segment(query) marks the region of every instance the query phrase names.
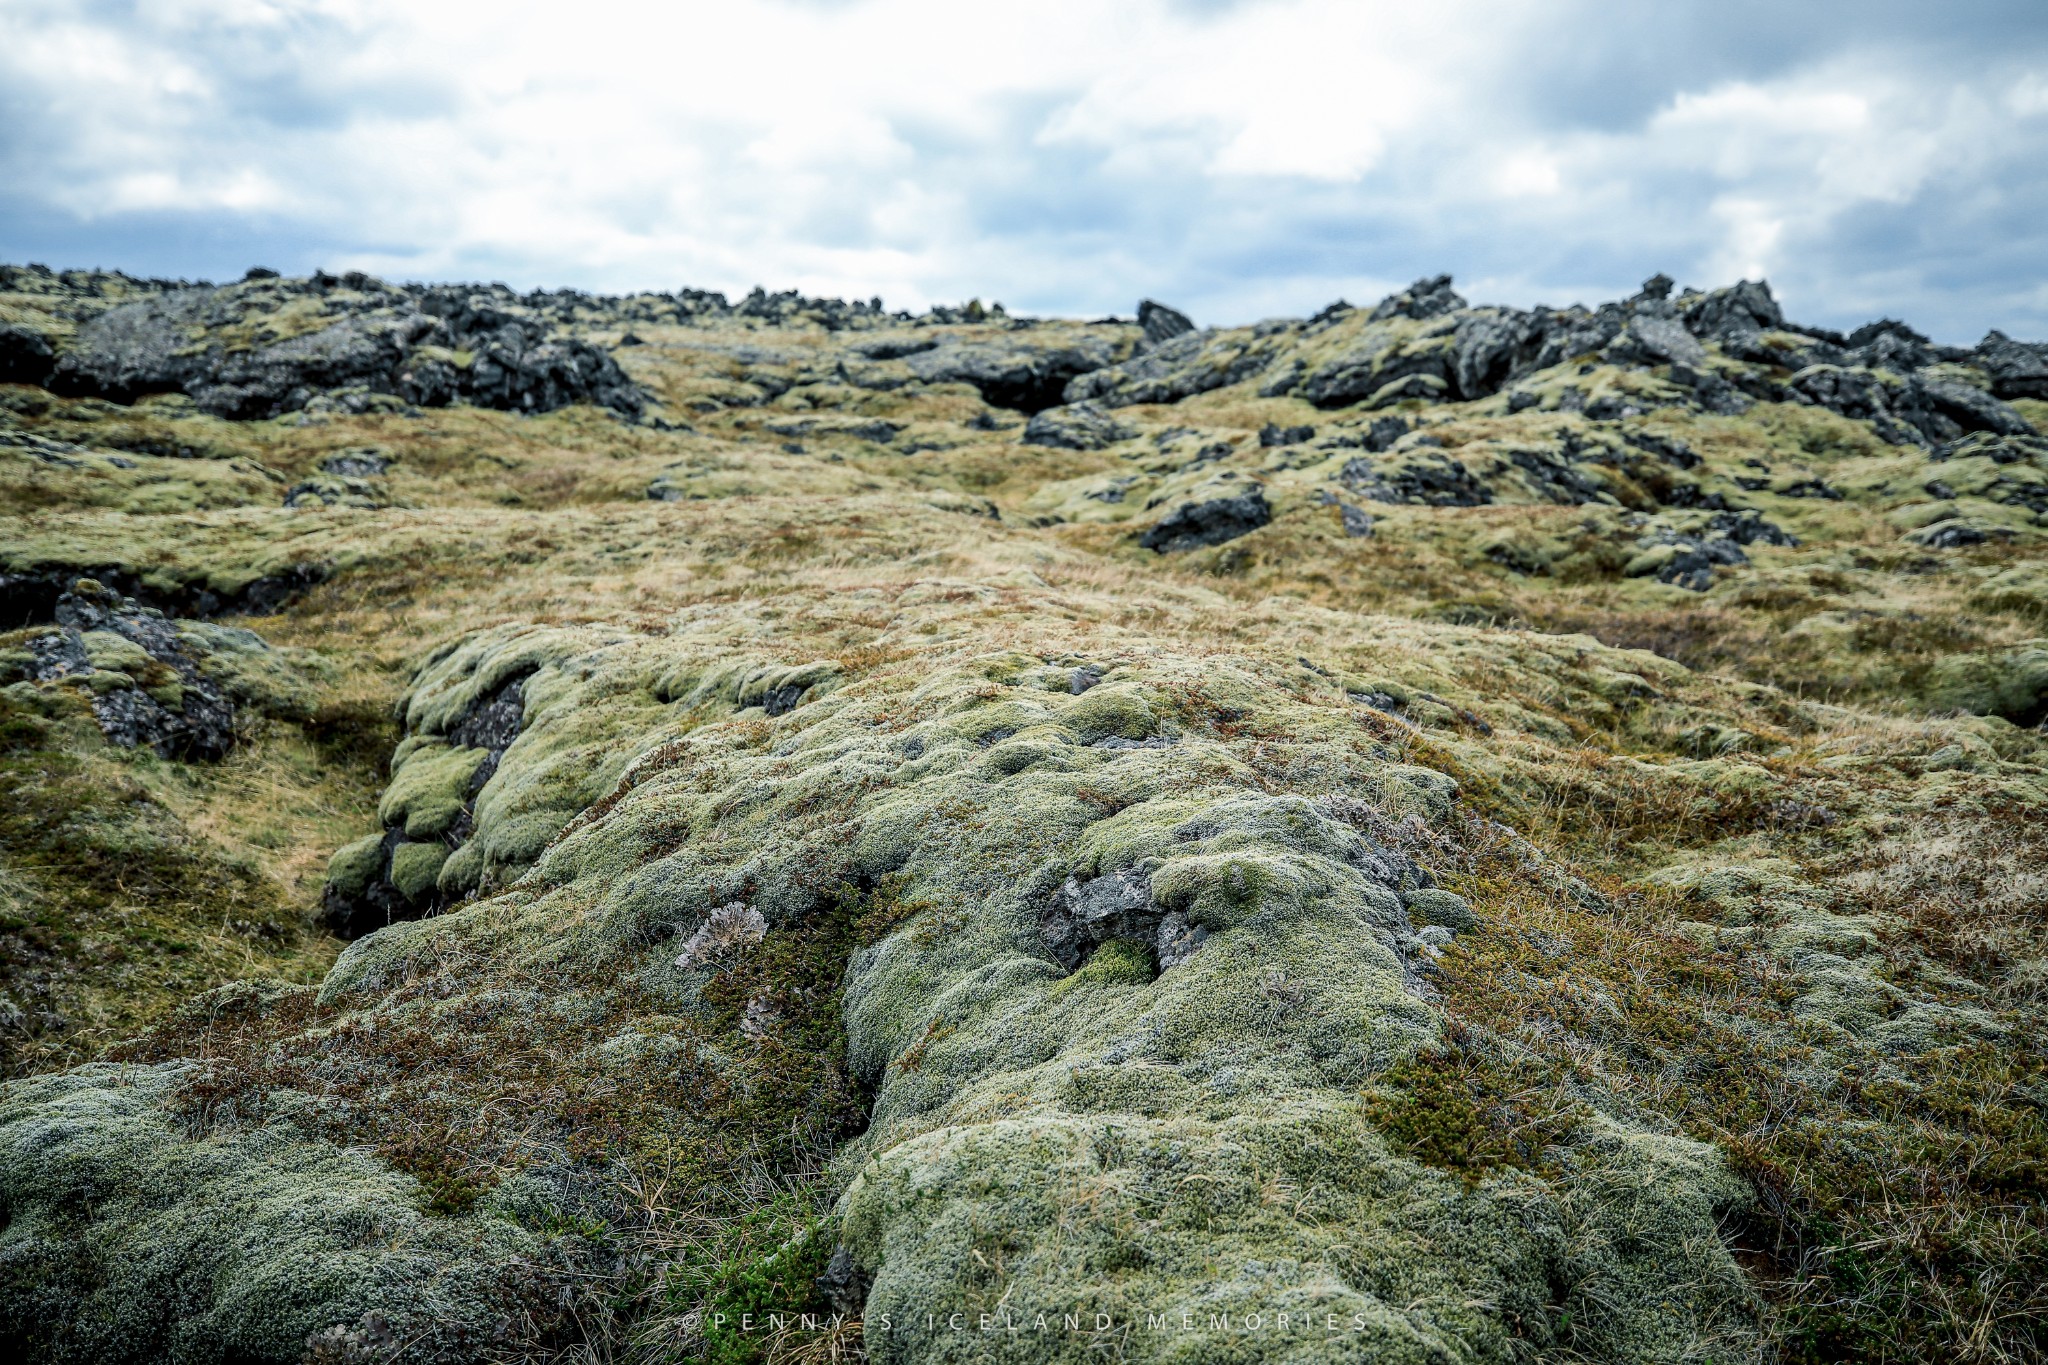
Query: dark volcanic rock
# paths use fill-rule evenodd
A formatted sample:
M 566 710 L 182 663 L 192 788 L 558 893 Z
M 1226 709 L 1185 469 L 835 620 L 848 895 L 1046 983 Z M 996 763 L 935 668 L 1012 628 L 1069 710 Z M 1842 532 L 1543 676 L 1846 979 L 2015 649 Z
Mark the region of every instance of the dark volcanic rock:
M 1170 403 L 1258 376 L 1271 365 L 1280 348 L 1278 339 L 1201 331 L 1182 333 L 1126 361 L 1077 377 L 1065 388 L 1067 402 L 1096 400 L 1113 407 L 1143 403 Z
M 1427 319 L 1464 309 L 1468 306 L 1465 299 L 1452 288 L 1453 277 L 1447 274 L 1418 280 L 1405 290 L 1389 296 L 1376 306 L 1371 316 L 1376 321 L 1399 316 L 1415 319 Z
M 39 385 L 45 384 L 54 366 L 54 351 L 47 338 L 35 329 L 15 324 L 0 324 L 0 383 Z
M 1784 317 L 1766 281 L 1741 281 L 1738 285 L 1681 298 L 1683 322 L 1688 330 L 1701 339 L 1726 342 L 1784 326 Z
M 115 307 L 84 324 L 48 379 L 55 392 L 128 402 L 150 393 L 185 392 L 207 412 L 230 418 L 264 418 L 305 408 L 319 394 L 357 389 L 428 407 L 459 403 L 535 413 L 585 401 L 637 417 L 645 399 L 607 352 L 561 332 L 552 319 L 515 302 L 509 291 L 477 287 L 395 288 L 361 275 L 300 280 L 258 277 L 220 288 L 181 288 Z M 307 308 L 314 308 L 318 326 L 303 327 Z
M 1272 515 L 1262 488 L 1256 485 L 1238 496 L 1195 503 L 1185 503 L 1143 535 L 1139 542 L 1145 548 L 1161 553 L 1184 551 L 1222 543 L 1249 533 L 1269 523 Z
M 1483 309 L 1460 318 L 1453 340 L 1452 374 L 1457 392 L 1468 399 L 1493 393 L 1531 364 L 1544 334 L 1539 320 L 1535 316 L 1510 309 Z
M 1039 917 L 1041 940 L 1055 960 L 1069 971 L 1077 970 L 1101 946 L 1117 938 L 1142 943 L 1151 949 L 1158 969 L 1164 973 L 1198 953 L 1209 935 L 1206 929 L 1191 922 L 1187 914 L 1154 903 L 1147 872 L 1131 868 L 1084 880 L 1071 874 Z
M 1979 343 L 1974 357 L 1975 363 L 1993 380 L 1993 394 L 2000 399 L 2023 398 L 2048 399 L 2048 347 L 2015 341 L 1999 331 L 1993 330 Z
M 1750 508 L 1718 512 L 1688 532 L 1662 526 L 1638 542 L 1639 555 L 1627 571 L 1633 574 L 1653 574 L 1658 580 L 1697 592 L 1705 592 L 1712 584 L 1716 568 L 1749 562 L 1742 547 L 1758 543 L 1786 546 L 1798 545 L 1797 539 Z
M 1917 386 L 1928 405 L 1953 422 L 1964 432 L 1986 431 L 2004 435 L 2033 435 L 2035 429 L 2010 405 L 1983 391 L 1965 384 L 1943 380 L 1920 379 Z
M 392 458 L 388 453 L 376 447 L 358 447 L 338 452 L 323 459 L 319 467 L 323 472 L 341 477 L 371 478 L 383 476 L 391 466 Z
M 1137 316 L 1147 344 L 1154 346 L 1195 330 L 1195 325 L 1186 315 L 1168 306 L 1146 299 L 1139 304 Z
M 976 388 L 990 405 L 1035 414 L 1061 403 L 1070 380 L 1109 365 L 1120 357 L 1117 348 L 1106 338 L 1085 337 L 1067 344 L 1032 344 L 1027 335 L 995 341 L 950 343 L 909 356 L 905 362 L 917 379 L 927 383 L 964 382 Z
M 1338 478 L 1348 488 L 1359 495 L 1382 503 L 1464 507 L 1485 505 L 1493 502 L 1493 492 L 1474 476 L 1462 462 L 1439 450 L 1417 449 L 1408 452 L 1400 464 L 1384 467 L 1364 459 L 1352 459 L 1339 471 Z
M 139 576 L 111 565 L 38 565 L 0 573 L 0 630 L 52 622 L 61 597 L 81 578 L 91 578 L 118 594 L 171 617 L 204 619 L 231 613 L 271 613 L 308 588 L 326 580 L 329 571 L 325 565 L 301 564 L 253 579 L 233 593 L 222 593 L 197 583 L 144 582 Z
M 93 714 L 108 742 L 124 747 L 148 746 L 167 757 L 215 761 L 225 756 L 235 744 L 235 708 L 222 686 L 202 671 L 199 651 L 159 612 L 112 591 L 91 578 L 79 578 L 54 603 L 56 630 L 30 639 L 29 646 L 35 661 L 32 677 L 45 682 L 68 676 L 91 677 Z
M 524 686 L 530 670 L 505 679 L 437 737 L 446 747 L 418 750 L 407 762 L 434 762 L 442 755 L 476 754 L 473 764 L 452 773 L 459 787 L 448 790 L 444 817 L 421 829 L 415 817 L 395 817 L 384 831 L 341 851 L 331 865 L 329 879 L 323 890 L 321 920 L 337 936 L 354 939 L 400 920 L 416 919 L 438 911 L 446 901 L 433 878 L 451 852 L 467 842 L 474 830 L 474 803 L 497 770 L 503 754 L 518 737 L 524 722 Z
M 1408 396 L 1443 397 L 1449 395 L 1454 348 L 1448 335 L 1426 335 L 1397 342 L 1373 335 L 1311 373 L 1299 390 L 1300 396 L 1318 407 L 1335 408 L 1372 398 L 1383 402 Z M 1410 380 L 1422 381 L 1427 394 L 1411 395 Z
M 1096 403 L 1081 402 L 1070 405 L 1048 408 L 1032 417 L 1021 439 L 1024 444 L 1079 450 L 1095 450 L 1138 435 L 1137 429 L 1119 421 Z

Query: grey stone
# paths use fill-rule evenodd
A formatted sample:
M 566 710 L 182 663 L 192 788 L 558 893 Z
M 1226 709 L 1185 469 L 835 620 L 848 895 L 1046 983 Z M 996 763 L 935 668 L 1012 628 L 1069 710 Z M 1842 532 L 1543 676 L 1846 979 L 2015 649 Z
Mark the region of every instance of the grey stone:
M 147 655 L 149 667 L 142 676 L 131 676 L 132 685 L 93 689 L 91 708 L 105 739 L 121 748 L 150 747 L 166 757 L 213 762 L 225 757 L 236 744 L 236 709 L 225 688 L 203 669 L 203 648 L 186 639 L 162 613 L 119 594 L 90 578 L 79 578 L 55 602 L 53 617 L 57 630 L 30 641 L 35 677 L 43 681 L 95 672 L 87 651 L 88 636 L 97 631 L 119 636 Z M 156 699 L 148 689 L 175 682 L 176 709 Z
M 1138 436 L 1137 429 L 1116 419 L 1099 404 L 1085 401 L 1069 405 L 1047 408 L 1032 417 L 1021 438 L 1024 444 L 1079 450 L 1095 450 Z
M 0 323 L 0 383 L 41 386 L 47 382 L 55 363 L 55 352 L 48 339 L 39 331 L 23 325 Z
M 1452 287 L 1452 276 L 1446 274 L 1417 280 L 1406 289 L 1389 296 L 1378 304 L 1371 315 L 1371 320 L 1378 321 L 1396 317 L 1405 317 L 1419 320 L 1433 318 L 1465 308 L 1468 304 Z
M 1704 347 L 1680 322 L 1668 317 L 1639 315 L 1631 319 L 1619 337 L 1607 348 L 1610 358 L 1651 364 L 1672 363 L 1694 366 L 1705 365 L 1707 357 Z
M 1189 317 L 1173 308 L 1148 299 L 1140 302 L 1137 313 L 1138 322 L 1149 345 L 1155 346 L 1195 330 L 1195 325 Z
M 950 343 L 912 355 L 904 362 L 918 380 L 927 383 L 966 383 L 974 386 L 989 405 L 1033 414 L 1060 404 L 1070 381 L 1111 364 L 1120 357 L 1116 347 L 1105 337 L 1087 337 L 1064 344 L 1034 343 L 1027 335 L 988 342 Z
M 1139 538 L 1142 547 L 1161 553 L 1180 552 L 1223 543 L 1249 533 L 1269 523 L 1272 515 L 1262 488 L 1255 485 L 1244 494 L 1197 503 L 1185 503 Z
M 1918 383 L 1919 390 L 1936 410 L 1954 422 L 1964 431 L 1986 431 L 2009 436 L 2024 436 L 2036 434 L 2032 425 L 2013 407 L 1988 393 L 1965 384 L 1943 380 L 1921 379 Z
M 1766 281 L 1742 281 L 1736 285 L 1694 296 L 1685 302 L 1682 315 L 1685 327 L 1700 339 L 1719 341 L 1784 326 L 1783 315 Z
M 1974 361 L 1993 381 L 1993 394 L 2000 399 L 2025 398 L 2048 399 L 2048 347 L 2016 341 L 1993 329 L 1977 346 Z
M 181 288 L 113 308 L 84 324 L 52 373 L 50 385 L 59 392 L 128 402 L 150 393 L 184 392 L 209 413 L 230 418 L 265 418 L 307 408 L 324 395 L 347 391 L 430 408 L 460 401 L 513 411 L 539 412 L 588 401 L 637 418 L 645 398 L 607 352 L 562 332 L 553 321 L 496 286 L 392 287 L 365 276 L 316 276 L 298 281 L 257 276 L 222 288 Z M 308 332 L 266 342 L 271 317 L 316 303 L 329 320 Z M 229 346 L 222 339 L 227 328 L 254 333 L 255 344 Z M 449 357 L 467 352 L 467 365 Z

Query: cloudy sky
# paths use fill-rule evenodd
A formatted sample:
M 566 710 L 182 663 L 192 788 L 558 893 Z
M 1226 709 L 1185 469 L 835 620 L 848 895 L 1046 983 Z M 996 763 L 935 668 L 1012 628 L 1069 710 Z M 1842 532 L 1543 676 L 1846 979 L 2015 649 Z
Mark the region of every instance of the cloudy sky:
M 795 288 L 916 306 L 977 296 L 1026 312 L 1127 315 L 1142 294 L 1173 301 L 1207 323 L 1306 313 L 1339 296 L 1367 301 L 1421 274 L 1450 271 L 1474 300 L 1555 304 L 1618 297 L 1657 269 L 1702 286 L 1767 275 L 1795 317 L 1844 327 L 1888 313 L 1952 341 L 1974 341 L 1988 326 L 2048 339 L 2048 3 L 2036 0 L 1049 0 L 548 0 L 0 0 L 0 259 L 232 279 L 247 266 L 363 268 L 394 278 L 491 278 L 525 286 Z

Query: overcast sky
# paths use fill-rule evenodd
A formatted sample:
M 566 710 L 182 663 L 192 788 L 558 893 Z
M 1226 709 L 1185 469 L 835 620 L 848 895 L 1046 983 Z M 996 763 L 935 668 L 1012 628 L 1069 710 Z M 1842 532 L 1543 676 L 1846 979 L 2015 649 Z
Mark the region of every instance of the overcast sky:
M 1559 304 L 1619 297 L 1658 269 L 1703 287 L 1766 275 L 1794 317 L 1835 326 L 1898 315 L 1947 341 L 1974 342 L 1987 327 L 2048 339 L 2048 4 L 2041 0 L 1491 0 L 714 0 L 0 0 L 0 258 L 225 280 L 252 264 L 605 289 L 793 287 L 910 307 L 977 296 L 1023 312 L 1128 315 L 1141 295 L 1163 298 L 1214 324 L 1309 312 L 1339 296 L 1368 301 L 1422 274 L 1451 272 L 1475 301 Z

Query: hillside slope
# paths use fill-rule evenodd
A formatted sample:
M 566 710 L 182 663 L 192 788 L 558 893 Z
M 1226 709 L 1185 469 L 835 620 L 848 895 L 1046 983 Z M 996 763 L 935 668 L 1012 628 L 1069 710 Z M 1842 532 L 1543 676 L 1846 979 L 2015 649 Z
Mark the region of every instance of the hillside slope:
M 1994 334 L 1964 351 L 1887 320 L 1844 336 L 1789 323 L 1762 283 L 1561 309 L 1475 308 L 1437 277 L 1374 305 L 1212 330 L 1151 302 L 1133 320 L 1035 321 L 976 303 L 915 316 L 792 294 L 587 296 L 259 273 L 222 287 L 7 266 L 0 293 L 0 1069 L 0 1342 L 51 1361 L 714 1360 L 2048 1360 L 2048 734 L 2048 350 Z

